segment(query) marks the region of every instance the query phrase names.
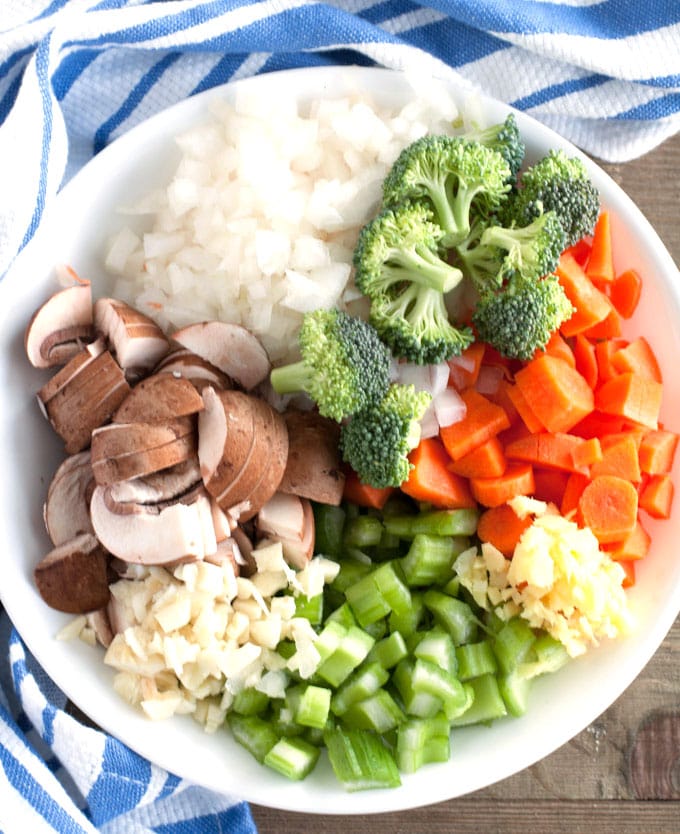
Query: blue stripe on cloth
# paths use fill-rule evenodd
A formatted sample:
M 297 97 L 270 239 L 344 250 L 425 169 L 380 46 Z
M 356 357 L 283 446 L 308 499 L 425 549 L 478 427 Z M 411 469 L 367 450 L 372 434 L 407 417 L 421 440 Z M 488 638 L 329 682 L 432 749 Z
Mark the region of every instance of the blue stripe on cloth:
M 12 82 L 8 88 L 0 101 L 0 125 L 2 124 L 10 111 L 16 99 L 22 80 L 22 76 L 20 73 Z
M 154 826 L 153 831 L 157 834 L 207 834 L 212 831 L 216 834 L 226 834 L 230 832 L 235 833 L 253 831 L 253 820 L 248 806 L 244 803 L 240 803 L 218 813 L 195 817 L 173 823 L 166 823 Z
M 182 781 L 178 776 L 168 773 L 162 789 L 159 793 L 158 798 L 162 799 L 173 794 Z
M 104 749 L 102 770 L 86 798 L 93 821 L 99 828 L 114 817 L 127 812 L 136 807 L 146 792 L 151 774 L 151 764 L 131 751 L 119 742 L 107 737 Z
M 414 46 L 431 51 L 435 55 L 455 67 L 460 67 L 468 63 L 482 59 L 493 53 L 512 47 L 500 39 L 482 32 L 473 31 L 466 25 L 450 20 L 442 20 L 405 32 L 402 36 L 405 41 Z M 452 41 L 457 44 L 456 49 L 452 53 L 451 46 Z
M 99 55 L 101 51 L 94 49 L 82 49 L 65 55 L 52 76 L 52 83 L 55 96 L 58 101 L 62 101 L 68 93 L 74 83 L 76 83 L 82 74 Z
M 24 58 L 28 58 L 35 50 L 35 45 L 30 45 L 14 53 L 1 64 L 0 65 L 0 79 L 4 78 L 12 69 L 12 68 Z
M 130 115 L 150 90 L 158 81 L 166 70 L 182 56 L 178 51 L 167 54 L 146 72 L 132 90 L 119 109 L 96 130 L 94 138 L 94 154 L 98 153 L 107 143 L 115 129 Z
M 565 95 L 597 87 L 611 80 L 607 77 L 597 74 L 591 74 L 578 79 L 571 79 L 544 87 L 526 96 L 517 99 L 509 104 L 514 107 L 521 110 L 528 110 Z
M 666 117 L 670 111 L 677 112 L 680 108 L 680 92 L 674 92 L 639 105 L 619 114 L 614 117 L 617 120 L 653 120 L 662 119 Z
M 243 63 L 243 55 L 226 54 L 213 67 L 210 71 L 194 88 L 190 94 L 193 95 L 227 82 L 233 76 L 236 71 Z
M 50 16 L 55 13 L 60 9 L 67 5 L 70 0 L 53 0 L 42 12 L 32 19 L 33 22 L 38 21 Z
M 42 736 L 44 740 L 48 745 L 52 745 L 54 738 L 54 722 L 56 715 L 56 711 L 52 705 L 48 703 L 42 711 L 42 723 L 43 725 Z

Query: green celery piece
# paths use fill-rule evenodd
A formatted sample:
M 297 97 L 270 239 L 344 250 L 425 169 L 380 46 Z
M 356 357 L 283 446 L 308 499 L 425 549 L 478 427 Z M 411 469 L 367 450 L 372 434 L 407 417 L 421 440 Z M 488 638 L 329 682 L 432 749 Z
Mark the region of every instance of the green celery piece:
M 300 697 L 295 714 L 295 720 L 300 724 L 306 727 L 316 728 L 322 730 L 326 725 L 330 710 L 331 690 L 327 688 L 314 685 L 308 685 Z
M 398 664 L 392 673 L 392 680 L 408 715 L 424 718 L 430 718 L 442 711 L 442 702 L 440 698 L 422 689 L 416 691 L 413 684 L 414 662 L 410 659 L 405 659 Z
M 339 686 L 366 657 L 375 644 L 375 639 L 358 626 L 351 626 L 346 632 L 333 652 L 323 660 L 317 668 L 316 674 L 325 681 L 335 687 Z
M 376 642 L 368 656 L 368 661 L 377 661 L 383 668 L 388 669 L 394 666 L 408 655 L 408 649 L 404 639 L 399 631 L 393 631 L 386 637 Z
M 396 757 L 399 770 L 404 773 L 412 773 L 428 763 L 449 761 L 450 753 L 450 730 L 448 720 L 443 713 L 439 713 L 431 718 L 410 718 L 399 726 L 397 732 Z
M 346 629 L 358 624 L 355 617 L 348 602 L 345 602 L 334 610 L 326 617 L 325 622 L 337 622 Z
M 379 689 L 374 694 L 363 700 L 354 703 L 349 706 L 342 717 L 343 724 L 352 729 L 371 730 L 382 734 L 399 726 L 405 719 L 404 713 L 386 689 Z
M 411 608 L 403 613 L 391 612 L 388 619 L 389 630 L 392 632 L 399 631 L 405 639 L 416 633 L 420 625 L 426 610 L 423 598 L 425 594 L 421 591 L 413 590 L 411 593 Z
M 496 674 L 498 666 L 491 643 L 488 639 L 479 642 L 469 643 L 459 646 L 455 649 L 458 666 L 458 676 L 461 681 L 466 681 L 485 674 Z
M 389 672 L 377 662 L 370 661 L 363 664 L 333 693 L 331 700 L 331 710 L 334 714 L 339 716 L 343 715 L 350 705 L 371 696 L 389 681 Z
M 461 645 L 472 641 L 476 638 L 478 627 L 478 621 L 471 607 L 466 602 L 449 596 L 440 591 L 431 589 L 425 592 L 424 599 L 425 606 L 430 610 L 436 622 L 450 634 L 455 645 Z
M 354 585 L 364 577 L 371 572 L 372 567 L 368 562 L 359 561 L 355 559 L 344 558 L 338 560 L 341 569 L 331 584 L 332 588 L 344 594 L 348 589 Z
M 556 672 L 569 661 L 569 656 L 563 644 L 547 633 L 543 633 L 536 638 L 529 657 L 526 662 L 519 664 L 518 669 L 525 678 L 532 678 L 543 674 Z
M 317 636 L 315 640 L 314 645 L 320 656 L 320 664 L 333 654 L 340 644 L 342 640 L 346 635 L 348 630 L 340 622 L 333 620 L 327 621 L 322 630 Z
M 365 627 L 380 620 L 388 615 L 392 609 L 390 605 L 381 592 L 376 583 L 373 571 L 361 578 L 345 590 L 346 597 L 354 615 L 361 626 Z
M 508 713 L 500 691 L 496 677 L 493 673 L 472 679 L 463 685 L 471 690 L 472 698 L 471 706 L 459 716 L 451 721 L 452 726 L 463 726 L 480 723 L 489 723 L 496 719 L 503 717 Z
M 345 547 L 363 549 L 376 546 L 381 542 L 384 530 L 383 525 L 379 518 L 370 515 L 362 514 L 351 520 L 346 523 L 343 534 L 343 543 Z
M 471 536 L 476 532 L 479 515 L 478 511 L 473 509 L 458 509 L 454 510 L 437 510 L 412 514 L 403 514 L 387 516 L 382 520 L 387 531 L 404 539 L 412 539 L 418 534 L 424 534 L 438 536 Z
M 399 614 L 405 614 L 411 607 L 412 603 L 410 591 L 399 575 L 397 564 L 394 560 L 380 564 L 371 574 L 380 593 L 392 610 Z
M 295 616 L 304 618 L 308 620 L 314 625 L 320 625 L 323 621 L 324 594 L 322 593 L 310 598 L 302 594 L 297 595 L 295 598 L 296 607 Z
M 289 779 L 298 781 L 303 779 L 312 771 L 318 760 L 320 752 L 319 748 L 300 738 L 282 738 L 269 750 L 264 759 L 264 764 Z
M 458 717 L 468 707 L 466 690 L 461 682 L 453 675 L 447 672 L 432 662 L 418 658 L 413 665 L 412 680 L 412 686 L 414 693 L 426 693 L 439 699 L 448 721 Z
M 458 597 L 460 590 L 460 579 L 456 574 L 442 587 L 442 591 L 447 595 L 453 597 Z
M 265 694 L 253 688 L 248 688 L 238 692 L 235 696 L 230 709 L 237 714 L 247 716 L 260 714 L 266 711 L 270 703 L 269 697 Z
M 414 658 L 420 658 L 434 663 L 451 675 L 457 675 L 457 665 L 456 650 L 450 635 L 438 625 L 428 631 L 424 632 L 413 649 Z
M 277 742 L 279 738 L 271 723 L 258 716 L 252 715 L 247 716 L 234 713 L 229 713 L 227 722 L 234 739 L 251 753 L 258 762 L 262 764 L 267 754 Z
M 526 621 L 519 617 L 514 617 L 506 622 L 500 629 L 493 638 L 493 650 L 501 670 L 505 674 L 509 674 L 521 663 L 527 659 L 536 639 L 533 631 Z
M 517 717 L 521 716 L 526 712 L 532 680 L 523 676 L 518 668 L 509 673 L 505 674 L 500 674 L 497 679 L 500 693 L 510 715 Z
M 378 735 L 369 731 L 353 730 L 341 728 L 336 728 L 326 732 L 325 739 L 329 760 L 336 776 L 346 790 L 351 792 L 368 789 L 393 788 L 402 784 L 395 760 Z
M 346 513 L 344 507 L 318 503 L 314 503 L 313 507 L 315 523 L 315 553 L 324 555 L 337 560 L 342 554 L 342 544 Z
M 468 547 L 469 543 L 467 539 L 448 536 L 437 536 L 418 532 L 413 538 L 408 552 L 400 561 L 407 585 L 412 586 L 427 586 L 435 584 L 440 585 L 449 581 L 453 576 L 452 564 L 455 558 Z

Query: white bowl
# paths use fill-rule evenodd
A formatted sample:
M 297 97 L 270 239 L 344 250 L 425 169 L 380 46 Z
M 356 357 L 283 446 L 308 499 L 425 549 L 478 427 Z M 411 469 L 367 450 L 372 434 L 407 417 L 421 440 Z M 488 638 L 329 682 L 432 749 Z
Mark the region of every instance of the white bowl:
M 35 236 L 0 286 L 0 376 L 4 393 L 0 415 L 0 457 L 5 461 L 0 486 L 0 550 L 4 567 L 0 573 L 0 597 L 29 649 L 71 700 L 97 724 L 158 765 L 202 785 L 267 806 L 303 812 L 344 814 L 393 811 L 437 802 L 477 790 L 533 764 L 575 736 L 607 708 L 639 674 L 666 635 L 680 609 L 679 512 L 668 522 L 649 523 L 654 542 L 649 556 L 639 566 L 637 584 L 628 594 L 638 625 L 631 637 L 601 645 L 554 675 L 537 681 L 526 716 L 454 732 L 450 762 L 423 768 L 396 789 L 347 794 L 335 780 L 325 757 L 307 780 L 295 784 L 260 766 L 224 732 L 208 735 L 188 717 L 154 724 L 121 700 L 111 688 L 113 671 L 103 665 L 101 652 L 78 641 L 58 642 L 53 637 L 70 618 L 48 608 L 39 598 L 32 580 L 33 567 L 50 547 L 41 516 L 46 487 L 64 453 L 39 411 L 33 395 L 46 376 L 30 368 L 23 352 L 23 330 L 32 312 L 54 289 L 54 264 L 69 263 L 93 280 L 97 295 L 106 291 L 102 255 L 107 237 L 119 222 L 114 209 L 168 180 L 178 157 L 173 137 L 205 116 L 212 96 L 231 96 L 235 84 L 184 101 L 135 128 L 98 155 L 65 187 Z M 634 204 L 602 170 L 585 160 L 612 218 L 618 268 L 634 267 L 645 277 L 642 300 L 631 326 L 650 340 L 666 377 L 662 420 L 670 427 L 680 428 L 680 379 L 674 367 L 680 352 L 680 284 L 674 263 L 659 238 Z M 397 102 L 412 94 L 403 77 L 387 70 L 333 67 L 271 74 L 239 82 L 276 97 L 277 91 L 295 89 L 302 98 L 340 94 L 355 86 L 366 88 L 379 101 Z M 516 114 L 530 160 L 557 146 L 580 156 L 572 145 L 525 115 Z M 503 120 L 509 108 L 488 99 L 477 104 L 490 122 Z

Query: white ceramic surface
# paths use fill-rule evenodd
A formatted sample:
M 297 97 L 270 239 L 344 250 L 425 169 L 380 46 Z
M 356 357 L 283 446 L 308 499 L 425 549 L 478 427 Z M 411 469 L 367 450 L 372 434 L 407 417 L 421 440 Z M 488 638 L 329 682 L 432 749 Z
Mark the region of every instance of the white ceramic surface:
M 617 698 L 643 669 L 680 612 L 680 512 L 669 522 L 649 524 L 654 539 L 651 553 L 638 570 L 638 582 L 629 595 L 639 626 L 631 637 L 604 645 L 536 684 L 528 713 L 522 718 L 454 732 L 450 763 L 425 767 L 394 790 L 346 794 L 334 779 L 325 758 L 307 780 L 295 784 L 260 766 L 224 732 L 208 736 L 188 717 L 155 724 L 124 703 L 111 689 L 112 671 L 101 663 L 101 651 L 77 642 L 56 642 L 54 636 L 69 619 L 43 605 L 32 582 L 32 568 L 50 547 L 40 517 L 46 488 L 63 452 L 39 411 L 33 395 L 47 377 L 29 367 L 23 352 L 23 331 L 31 312 L 55 289 L 53 265 L 65 262 L 92 279 L 97 295 L 107 290 L 101 255 L 107 235 L 121 222 L 114 209 L 167 180 L 179 155 L 171 138 L 204 117 L 211 97 L 232 95 L 234 86 L 204 93 L 174 107 L 134 129 L 99 154 L 64 189 L 34 238 L 0 286 L 0 372 L 2 399 L 0 414 L 0 458 L 4 462 L 0 485 L 0 549 L 3 565 L 0 575 L 0 598 L 26 643 L 57 684 L 94 721 L 153 762 L 205 786 L 272 807 L 316 813 L 370 813 L 414 807 L 465 794 L 513 774 L 552 752 L 587 726 Z M 680 429 L 680 378 L 676 370 L 680 349 L 680 287 L 677 270 L 657 235 L 632 202 L 603 171 L 588 162 L 593 178 L 612 217 L 618 266 L 636 267 L 645 278 L 643 300 L 631 326 L 651 340 L 666 378 L 662 419 L 671 427 Z M 385 70 L 324 68 L 272 74 L 241 82 L 273 96 L 281 89 L 296 89 L 302 97 L 341 94 L 353 85 L 367 88 L 378 99 L 399 100 L 410 92 L 402 77 Z M 517 114 L 530 159 L 556 146 L 578 154 L 565 140 L 526 116 Z M 505 118 L 507 108 L 490 100 L 480 103 L 490 122 Z

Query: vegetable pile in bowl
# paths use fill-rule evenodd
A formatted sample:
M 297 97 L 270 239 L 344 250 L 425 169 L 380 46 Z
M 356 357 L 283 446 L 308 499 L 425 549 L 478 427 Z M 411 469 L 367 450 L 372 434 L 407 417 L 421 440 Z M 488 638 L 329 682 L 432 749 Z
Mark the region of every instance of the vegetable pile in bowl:
M 634 599 L 638 566 L 661 557 L 652 547 L 658 525 L 671 518 L 677 427 L 662 422 L 665 388 L 651 334 L 637 325 L 648 282 L 635 263 L 621 263 L 616 221 L 581 156 L 550 144 L 526 156 L 522 119 L 504 112 L 493 122 L 461 117 L 449 98 L 384 111 L 363 99 L 314 100 L 305 116 L 292 116 L 300 146 L 274 147 L 257 104 L 244 100 L 179 141 L 184 155 L 169 184 L 131 211 L 153 216 L 154 226 L 141 234 L 124 227 L 110 243 L 105 263 L 118 276 L 105 296 L 75 262 L 59 272 L 65 286 L 38 309 L 26 330 L 25 350 L 34 367 L 50 370 L 37 398 L 67 452 L 46 490 L 44 518 L 53 549 L 35 566 L 34 581 L 49 606 L 76 616 L 59 634 L 103 645 L 115 692 L 152 720 L 187 714 L 212 735 L 229 734 L 269 773 L 306 784 L 329 765 L 343 789 L 399 788 L 437 764 L 468 756 L 467 734 L 529 721 L 538 710 L 533 690 L 640 629 Z M 372 127 L 349 148 L 346 136 L 367 120 Z M 267 158 L 257 174 L 253 146 Z M 323 164 L 316 144 L 330 142 Z M 268 187 L 276 205 L 263 202 Z

